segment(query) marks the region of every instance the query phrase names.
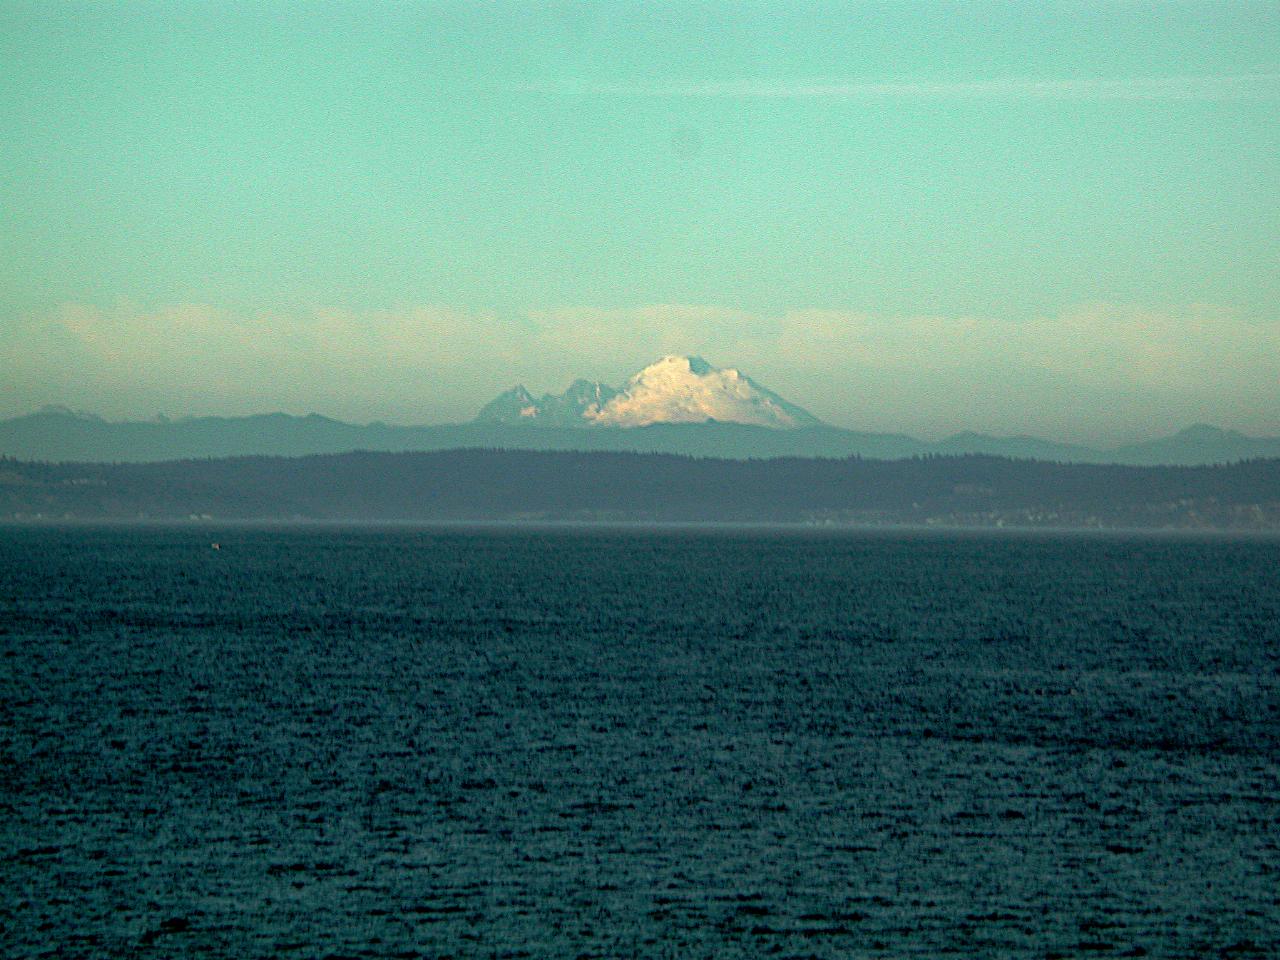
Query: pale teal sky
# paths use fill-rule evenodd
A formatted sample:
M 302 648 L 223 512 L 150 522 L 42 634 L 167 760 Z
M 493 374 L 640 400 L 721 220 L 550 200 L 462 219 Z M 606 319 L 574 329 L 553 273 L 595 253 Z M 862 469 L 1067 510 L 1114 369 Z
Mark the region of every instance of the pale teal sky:
M 838 425 L 936 435 L 965 428 L 1102 441 L 1144 437 L 1200 419 L 1255 432 L 1280 432 L 1280 2 L 511 4 L 0 3 L 0 386 L 0 416 L 59 401 L 116 417 L 286 410 L 413 423 L 461 419 L 511 381 L 558 391 L 577 375 L 616 381 L 664 352 L 696 352 L 745 372 Z

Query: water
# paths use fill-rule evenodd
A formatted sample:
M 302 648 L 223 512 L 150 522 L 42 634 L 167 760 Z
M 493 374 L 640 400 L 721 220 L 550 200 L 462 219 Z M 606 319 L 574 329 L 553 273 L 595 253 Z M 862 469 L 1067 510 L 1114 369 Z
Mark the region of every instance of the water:
M 1276 956 L 1280 945 L 1280 541 L 687 531 L 5 528 L 0 533 L 0 947 L 5 956 L 672 956 Z

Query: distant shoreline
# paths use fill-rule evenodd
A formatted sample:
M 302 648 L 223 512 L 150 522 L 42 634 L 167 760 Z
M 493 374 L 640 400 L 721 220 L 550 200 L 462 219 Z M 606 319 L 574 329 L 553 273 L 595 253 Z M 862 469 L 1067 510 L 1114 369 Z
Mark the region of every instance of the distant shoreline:
M 1226 466 L 1154 467 L 1055 463 L 975 455 L 900 460 L 793 458 L 738 460 L 627 452 L 455 450 L 426 453 L 355 453 L 296 457 L 245 457 L 135 464 L 0 462 L 0 519 L 12 522 L 124 522 L 210 524 L 230 522 L 609 527 L 767 526 L 814 530 L 909 530 L 1280 531 L 1280 459 L 1246 461 Z
M 0 531 L 38 529 L 143 529 L 216 532 L 248 530 L 491 533 L 709 534 L 757 534 L 816 539 L 851 537 L 1000 539 L 1005 538 L 1050 539 L 1058 538 L 1192 540 L 1280 540 L 1280 529 L 1205 527 L 1066 527 L 892 524 L 876 525 L 830 525 L 780 521 L 584 521 L 562 520 L 522 521 L 490 520 L 388 520 L 277 518 L 246 519 L 118 518 L 24 518 L 0 517 Z

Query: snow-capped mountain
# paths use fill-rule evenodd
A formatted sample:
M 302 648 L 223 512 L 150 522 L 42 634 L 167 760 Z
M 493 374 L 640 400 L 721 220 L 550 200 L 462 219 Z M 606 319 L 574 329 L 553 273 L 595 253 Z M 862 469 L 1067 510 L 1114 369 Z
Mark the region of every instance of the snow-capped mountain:
M 591 422 L 585 418 L 588 411 L 597 411 L 619 392 L 604 384 L 578 379 L 561 395 L 546 394 L 540 399 L 535 399 L 522 384 L 505 392 L 483 407 L 476 418 L 477 422 L 511 424 L 530 424 L 542 426 L 572 427 L 589 426 Z
M 735 369 L 715 368 L 700 357 L 666 356 L 633 375 L 621 389 L 579 379 L 562 395 L 547 394 L 537 400 L 522 386 L 514 387 L 483 407 L 477 418 L 478 422 L 589 427 L 634 427 L 666 423 L 733 423 L 784 429 L 816 425 L 820 422 L 809 413 L 759 385 Z

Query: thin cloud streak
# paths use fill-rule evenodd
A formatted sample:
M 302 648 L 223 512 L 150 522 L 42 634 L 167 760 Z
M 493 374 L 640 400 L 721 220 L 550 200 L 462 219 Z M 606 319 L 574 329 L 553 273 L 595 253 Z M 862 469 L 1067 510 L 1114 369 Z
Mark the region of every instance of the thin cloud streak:
M 1242 75 L 1051 79 L 1015 78 L 952 81 L 900 79 L 867 81 L 834 79 L 803 81 L 740 80 L 684 83 L 658 82 L 605 82 L 557 81 L 520 84 L 513 88 L 519 92 L 553 95 L 650 98 L 878 100 L 883 99 L 951 100 L 1127 100 L 1150 101 L 1175 100 L 1268 100 L 1280 98 L 1280 72 Z

